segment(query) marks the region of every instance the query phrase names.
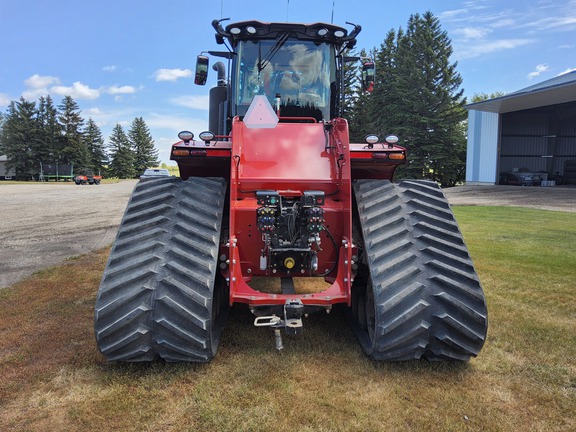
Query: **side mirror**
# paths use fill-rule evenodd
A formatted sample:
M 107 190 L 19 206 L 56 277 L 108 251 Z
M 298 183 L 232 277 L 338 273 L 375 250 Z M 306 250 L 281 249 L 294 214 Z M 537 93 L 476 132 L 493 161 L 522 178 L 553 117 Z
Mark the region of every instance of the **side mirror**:
M 374 90 L 375 76 L 375 64 L 370 61 L 363 63 L 362 68 L 362 84 L 363 90 L 370 92 Z
M 207 80 L 208 73 L 209 57 L 202 55 L 197 56 L 197 60 L 195 72 L 195 78 L 194 82 L 198 85 L 205 85 Z

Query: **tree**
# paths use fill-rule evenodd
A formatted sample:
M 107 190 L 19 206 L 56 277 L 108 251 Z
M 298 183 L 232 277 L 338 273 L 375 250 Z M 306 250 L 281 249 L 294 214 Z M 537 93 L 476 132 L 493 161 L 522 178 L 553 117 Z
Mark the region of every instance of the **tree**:
M 367 92 L 362 88 L 362 84 L 358 78 L 361 70 L 357 62 L 356 64 L 345 65 L 344 78 L 344 87 L 343 91 L 347 92 L 345 98 L 345 104 L 343 112 L 343 117 L 348 119 L 350 131 L 350 138 L 351 142 L 362 142 L 368 132 L 373 132 L 370 124 Z M 361 60 L 368 57 L 367 51 L 362 50 L 358 56 Z
M 100 130 L 92 118 L 89 118 L 86 128 L 83 134 L 85 143 L 89 153 L 88 162 L 88 169 L 95 174 L 101 173 L 103 169 L 103 165 L 107 164 L 107 156 L 103 137 Z
M 462 80 L 456 69 L 457 63 L 449 62 L 452 52 L 451 41 L 431 12 L 427 12 L 422 16 L 418 14 L 410 16 L 406 29 L 390 30 L 380 48 L 374 52 L 376 67 L 376 84 L 372 95 L 362 94 L 358 99 L 359 107 L 355 109 L 355 120 L 352 125 L 352 135 L 356 137 L 358 125 L 363 126 L 366 130 L 382 136 L 392 133 L 399 136 L 401 145 L 407 147 L 409 163 L 398 168 L 398 178 L 430 178 L 446 186 L 451 186 L 463 180 L 466 154 L 466 140 L 462 122 L 466 120 L 465 100 L 461 88 Z M 360 113 L 368 118 L 364 123 L 359 122 Z
M 82 130 L 84 121 L 80 114 L 80 109 L 77 103 L 69 96 L 65 96 L 58 108 L 59 114 L 58 118 L 63 130 L 62 143 L 58 153 L 60 157 L 61 162 L 74 164 L 75 170 L 80 171 L 88 168 L 90 164 L 88 150 L 84 142 Z
M 5 116 L 4 114 L 0 112 L 0 155 L 4 155 L 5 154 L 3 141 L 4 143 L 4 130 L 5 120 Z
M 460 168 L 465 165 L 465 151 L 466 141 L 460 123 L 466 119 L 465 100 L 460 86 L 463 80 L 456 71 L 456 63 L 449 62 L 452 51 L 451 43 L 445 31 L 441 30 L 438 19 L 429 11 L 422 16 L 417 14 L 410 17 L 405 34 L 398 41 L 396 84 L 402 96 L 397 102 L 397 122 L 399 134 L 408 139 L 407 143 L 409 163 L 398 171 L 401 177 L 420 178 L 429 178 L 439 182 L 445 186 L 451 186 L 464 179 L 464 175 L 455 178 L 455 173 L 462 172 Z
M 496 92 L 488 94 L 483 92 L 481 93 L 475 93 L 471 99 L 471 103 L 475 103 L 480 102 L 491 99 L 502 97 L 506 95 L 506 93 L 502 92 Z
M 58 114 L 56 109 L 50 96 L 45 97 L 41 96 L 38 103 L 37 121 L 38 125 L 38 146 L 35 157 L 39 163 L 53 163 L 60 159 L 60 149 L 62 142 L 62 127 L 58 121 Z
M 380 49 L 374 52 L 374 56 L 376 65 L 376 79 L 374 91 L 368 98 L 368 121 L 370 126 L 370 130 L 381 137 L 391 134 L 399 134 L 398 125 L 400 120 L 396 118 L 398 117 L 397 106 L 400 103 L 402 96 L 397 86 L 398 77 L 397 76 L 398 72 L 396 66 L 398 47 L 398 40 L 403 39 L 403 30 L 399 29 L 398 31 L 390 30 L 387 34 L 384 42 L 380 45 Z
M 134 167 L 135 163 L 135 156 L 128 137 L 119 123 L 114 128 L 109 139 L 110 159 L 111 159 L 109 168 L 110 176 L 121 178 L 132 178 L 136 176 L 136 171 Z
M 342 104 L 341 110 L 343 118 L 350 118 L 358 97 L 359 79 L 359 70 L 358 61 L 351 61 L 349 60 L 352 58 L 366 56 L 364 51 L 360 54 L 354 53 L 347 49 L 342 53 L 343 69 L 342 71 L 344 84 L 341 90 L 342 96 L 341 100 L 338 102 Z M 348 61 L 343 61 L 348 58 Z
M 159 162 L 158 157 L 158 151 L 154 146 L 154 141 L 147 126 L 142 117 L 134 119 L 128 134 L 129 140 L 134 152 L 134 163 L 135 175 L 143 172 L 146 168 L 158 166 Z
M 34 149 L 37 147 L 38 133 L 36 115 L 36 104 L 21 98 L 18 102 L 12 101 L 9 106 L 2 131 L 2 141 L 3 151 L 6 155 L 8 160 L 6 165 L 8 169 L 15 169 L 16 173 L 16 178 L 22 180 L 29 180 L 33 175 L 39 171 L 39 167 L 35 165 Z

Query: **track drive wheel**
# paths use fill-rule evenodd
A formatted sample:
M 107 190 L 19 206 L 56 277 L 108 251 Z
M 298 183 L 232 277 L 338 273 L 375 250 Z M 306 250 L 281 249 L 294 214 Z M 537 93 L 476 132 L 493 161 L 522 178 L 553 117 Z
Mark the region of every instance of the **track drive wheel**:
M 354 220 L 360 250 L 359 269 L 352 288 L 352 308 L 353 327 L 363 349 L 368 355 L 377 360 L 398 361 L 425 358 L 429 360 L 466 360 L 477 355 L 484 343 L 487 330 L 487 309 L 481 285 L 453 214 L 443 193 L 436 183 L 428 181 L 403 181 L 398 184 L 383 180 L 356 180 L 354 184 L 357 211 Z
M 226 182 L 220 178 L 190 178 L 184 182 L 180 178 L 142 179 L 136 186 L 130 199 L 109 257 L 98 292 L 95 309 L 95 332 L 98 348 L 108 360 L 138 362 L 160 359 L 171 362 L 176 361 L 207 362 L 215 355 L 227 315 L 228 297 L 226 285 L 218 276 L 217 265 L 221 225 L 226 192 Z

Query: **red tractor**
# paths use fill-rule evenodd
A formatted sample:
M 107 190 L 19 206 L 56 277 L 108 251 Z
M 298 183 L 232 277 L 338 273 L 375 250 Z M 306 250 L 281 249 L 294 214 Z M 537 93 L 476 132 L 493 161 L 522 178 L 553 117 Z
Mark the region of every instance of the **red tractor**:
M 212 66 L 218 73 L 218 85 L 210 91 L 209 131 L 200 133 L 197 140 L 190 131 L 178 134 L 181 140 L 171 148 L 171 159 L 178 163 L 181 178 L 141 179 L 131 196 L 102 279 L 95 308 L 95 333 L 99 349 L 109 361 L 180 361 L 207 362 L 215 356 L 230 306 L 245 303 L 255 317 L 254 325 L 274 329 L 276 348 L 282 349 L 282 333 L 301 334 L 307 314 L 330 311 L 335 306 L 345 307 L 364 352 L 375 360 L 395 361 L 425 358 L 429 360 L 466 360 L 477 355 L 485 340 L 487 328 L 487 309 L 481 285 L 449 204 L 437 184 L 427 180 L 392 182 L 396 167 L 406 162 L 406 149 L 397 145 L 398 137 L 368 135 L 365 143 L 350 143 L 347 121 L 342 118 L 344 63 L 362 60 L 344 55 L 354 44 L 361 27 L 345 28 L 326 23 L 307 24 L 240 22 L 225 26 L 215 19 L 216 41 L 229 49 L 206 53 L 224 59 Z M 205 84 L 208 71 L 208 55 L 198 56 L 195 83 Z M 362 83 L 367 90 L 374 85 L 374 65 L 366 61 L 362 67 Z

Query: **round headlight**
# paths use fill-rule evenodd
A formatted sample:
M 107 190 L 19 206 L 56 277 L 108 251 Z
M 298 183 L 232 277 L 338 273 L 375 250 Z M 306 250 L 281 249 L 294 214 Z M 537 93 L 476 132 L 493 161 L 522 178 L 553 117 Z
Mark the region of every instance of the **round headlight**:
M 371 134 L 372 135 L 367 135 L 365 138 L 365 142 L 372 145 L 377 143 L 379 142 L 379 138 L 377 135 Z
M 237 35 L 241 33 L 241 29 L 237 27 L 234 27 L 230 29 L 230 33 L 233 35 Z
M 206 142 L 211 141 L 215 138 L 215 134 L 209 131 L 204 131 L 199 134 L 199 137 L 201 140 Z
M 194 134 L 192 132 L 188 131 L 180 131 L 182 132 L 178 133 L 178 138 L 185 142 L 188 142 L 194 138 Z
M 247 33 L 252 34 L 250 35 L 256 34 L 257 31 L 255 27 L 251 26 L 250 26 L 246 27 L 246 29 Z
M 340 38 L 344 37 L 345 34 L 344 31 L 340 30 L 336 30 L 334 33 L 334 35 L 336 38 Z
M 322 28 L 318 30 L 317 34 L 322 37 L 326 36 L 328 33 L 328 29 L 324 28 Z
M 398 143 L 399 139 L 396 135 L 389 135 L 385 137 L 385 142 L 389 144 L 394 144 Z

